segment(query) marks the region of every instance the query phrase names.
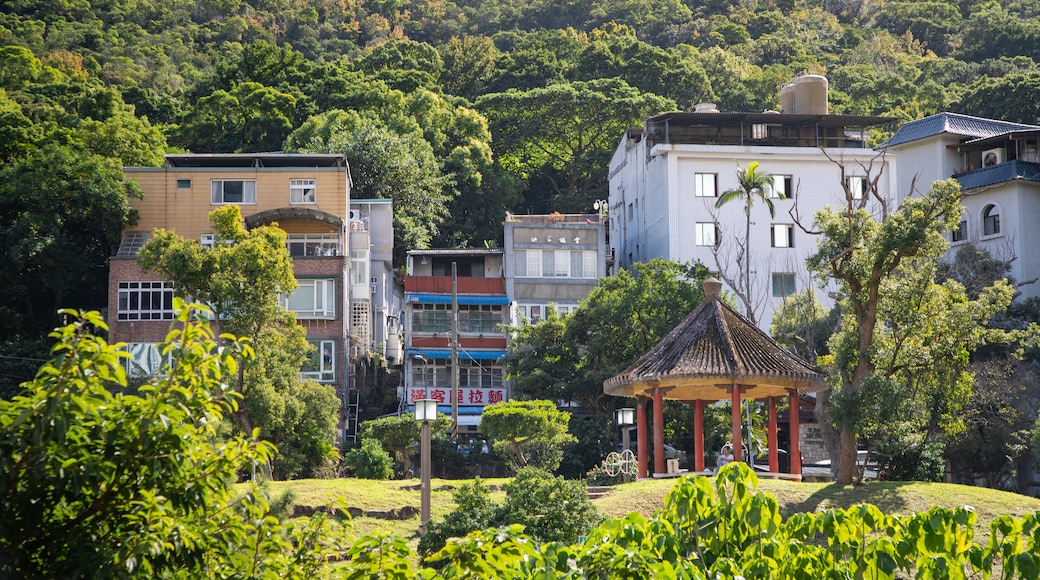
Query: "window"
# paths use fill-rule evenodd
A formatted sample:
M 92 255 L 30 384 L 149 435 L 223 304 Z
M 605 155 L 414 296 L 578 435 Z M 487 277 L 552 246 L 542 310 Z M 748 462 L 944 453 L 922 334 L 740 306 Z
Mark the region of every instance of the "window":
M 299 279 L 297 288 L 292 294 L 284 299 L 284 307 L 294 313 L 298 319 L 332 319 L 336 317 L 335 301 L 336 297 L 335 286 L 335 279 Z
M 989 236 L 996 235 L 1001 232 L 1000 225 L 1000 214 L 999 210 L 996 206 L 991 204 L 985 207 L 983 214 L 983 236 Z
M 451 323 L 449 317 L 449 313 L 450 305 L 442 304 L 413 304 L 412 321 L 412 328 L 413 332 L 447 332 L 451 330 Z
M 315 380 L 321 382 L 330 382 L 335 381 L 335 341 L 331 340 L 310 340 L 310 344 L 315 347 L 315 350 L 311 351 L 301 370 L 301 374 L 306 378 Z
M 338 234 L 288 234 L 286 244 L 288 248 L 290 255 L 294 257 L 315 256 L 338 256 L 341 254 L 339 236 Z
M 187 188 L 191 188 L 191 179 L 177 179 L 176 186 L 180 189 Z
M 596 278 L 597 271 L 596 264 L 596 252 L 588 251 L 570 251 L 570 278 Z
M 173 320 L 173 282 L 119 282 L 118 287 L 118 320 L 134 321 L 139 320 Z
M 718 228 L 717 224 L 713 223 L 696 223 L 696 245 L 701 246 L 717 246 L 719 241 Z
M 861 200 L 864 198 L 866 191 L 866 178 L 862 176 L 849 176 L 846 181 L 847 181 L 848 190 L 851 195 L 853 200 Z
M 527 277 L 549 277 L 556 278 L 563 277 L 587 279 L 593 279 L 597 277 L 597 253 L 593 251 L 569 250 L 517 250 L 514 255 L 516 259 L 515 276 L 520 278 Z
M 772 247 L 779 248 L 789 248 L 794 247 L 793 240 L 793 225 L 789 224 L 774 224 L 770 227 L 772 231 L 771 242 Z
M 795 294 L 795 279 L 793 273 L 772 273 L 772 297 L 785 297 Z
M 717 174 L 711 173 L 695 173 L 694 177 L 695 197 L 717 197 Z
M 757 140 L 766 139 L 768 136 L 768 125 L 764 124 L 752 124 L 751 131 L 752 129 L 752 139 Z
M 499 331 L 499 327 L 503 322 L 503 307 L 500 305 L 459 305 L 459 332 L 491 333 Z
M 316 183 L 314 179 L 290 179 L 290 203 L 302 204 L 303 203 L 316 203 Z
M 252 180 L 245 181 L 241 180 L 215 180 L 211 182 L 211 204 L 233 203 L 240 204 L 256 204 L 256 182 Z
M 962 218 L 957 226 L 951 232 L 951 242 L 955 243 L 966 241 L 968 236 L 968 225 L 966 219 Z
M 350 249 L 351 259 L 351 285 L 356 286 L 370 283 L 368 274 L 369 262 L 369 248 L 361 249 Z
M 793 180 L 792 176 L 786 175 L 773 175 L 773 185 L 767 192 L 769 198 L 776 199 L 790 199 L 794 192 L 793 185 Z

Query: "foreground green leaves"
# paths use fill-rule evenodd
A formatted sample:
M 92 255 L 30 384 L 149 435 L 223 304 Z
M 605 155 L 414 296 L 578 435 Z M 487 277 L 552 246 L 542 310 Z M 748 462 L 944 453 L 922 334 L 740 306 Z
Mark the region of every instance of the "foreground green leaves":
M 53 358 L 17 398 L 0 402 L 0 576 L 37 578 L 323 578 L 449 579 L 463 578 L 552 579 L 853 578 L 1040 578 L 1040 511 L 1018 518 L 1007 516 L 992 521 L 988 545 L 974 543 L 975 512 L 970 508 L 937 508 L 907 516 L 886 514 L 869 504 L 795 515 L 782 522 L 776 498 L 757 491 L 757 476 L 743 463 L 728 464 L 713 478 L 691 475 L 678 480 L 661 510 L 649 519 L 635 513 L 598 524 L 578 543 L 534 541 L 519 523 L 449 539 L 442 549 L 420 562 L 404 538 L 375 534 L 350 542 L 343 525 L 327 513 L 286 525 L 273 517 L 263 490 L 254 487 L 237 494 L 232 482 L 251 463 L 267 461 L 274 449 L 254 436 L 222 437 L 218 427 L 238 403 L 238 395 L 223 382 L 251 352 L 247 343 L 223 335 L 220 349 L 206 325 L 190 321 L 190 310 L 179 303 L 178 320 L 164 347 L 171 361 L 168 374 L 128 394 L 119 350 L 91 333 L 105 326 L 99 314 L 66 312 L 75 321 L 54 333 Z M 548 499 L 524 505 L 529 530 L 568 514 L 550 513 Z

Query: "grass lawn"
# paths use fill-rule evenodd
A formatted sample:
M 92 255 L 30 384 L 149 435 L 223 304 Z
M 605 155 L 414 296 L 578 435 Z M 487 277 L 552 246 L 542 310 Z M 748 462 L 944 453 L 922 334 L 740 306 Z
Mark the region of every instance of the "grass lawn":
M 870 502 L 889 514 L 906 514 L 928 510 L 931 506 L 954 507 L 969 505 L 975 508 L 979 518 L 975 528 L 975 542 L 985 545 L 988 541 L 990 521 L 1001 515 L 1021 516 L 1040 509 L 1040 499 L 988 489 L 960 485 L 910 482 L 869 482 L 861 486 L 842 486 L 832 483 L 815 483 L 760 479 L 759 490 L 774 495 L 780 504 L 783 517 L 799 512 L 809 512 Z M 271 496 L 276 497 L 289 488 L 296 495 L 296 505 L 321 506 L 341 497 L 343 504 L 365 510 L 388 510 L 407 506 L 420 507 L 419 479 L 384 481 L 352 479 L 313 480 L 268 483 Z M 597 510 L 606 517 L 620 517 L 634 510 L 648 517 L 662 507 L 665 496 L 677 481 L 673 479 L 649 479 L 615 487 L 611 494 L 593 501 Z M 386 520 L 362 516 L 352 520 L 352 530 L 359 536 L 376 531 L 398 534 L 410 539 L 414 549 L 419 521 L 417 517 L 403 520 Z M 436 480 L 432 481 L 431 514 L 434 519 L 441 518 L 453 508 L 452 490 L 469 480 Z M 507 479 L 482 479 L 484 483 L 497 490 L 491 496 L 500 503 L 505 496 L 500 487 Z

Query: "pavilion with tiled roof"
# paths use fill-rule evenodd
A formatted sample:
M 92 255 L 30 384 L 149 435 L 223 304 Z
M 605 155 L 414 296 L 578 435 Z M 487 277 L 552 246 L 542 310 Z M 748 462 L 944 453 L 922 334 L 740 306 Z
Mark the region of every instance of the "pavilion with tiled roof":
M 798 438 L 798 393 L 826 390 L 823 373 L 782 347 L 768 335 L 722 300 L 720 294 L 722 283 L 715 278 L 704 281 L 705 300 L 653 348 L 622 373 L 604 382 L 604 392 L 609 395 L 637 399 L 636 417 L 638 477 L 647 477 L 646 402 L 653 401 L 654 474 L 665 474 L 663 430 L 663 399 L 687 402 L 694 406 L 695 466 L 696 472 L 704 472 L 704 448 L 703 415 L 704 403 L 729 399 L 732 403 L 732 438 L 735 460 L 741 461 L 742 445 L 740 402 L 742 398 L 765 400 L 769 411 L 768 443 L 770 472 L 779 473 L 776 403 L 783 396 L 791 397 L 789 467 L 793 476 L 800 477 Z

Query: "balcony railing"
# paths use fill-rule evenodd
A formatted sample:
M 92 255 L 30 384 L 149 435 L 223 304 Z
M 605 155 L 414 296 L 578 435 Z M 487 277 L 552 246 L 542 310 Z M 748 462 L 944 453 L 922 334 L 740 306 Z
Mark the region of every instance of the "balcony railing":
M 405 292 L 414 293 L 422 292 L 431 293 L 450 293 L 452 289 L 452 278 L 448 276 L 406 276 L 405 281 Z M 505 294 L 505 281 L 501 278 L 489 278 L 457 277 L 457 292 L 461 294 Z

